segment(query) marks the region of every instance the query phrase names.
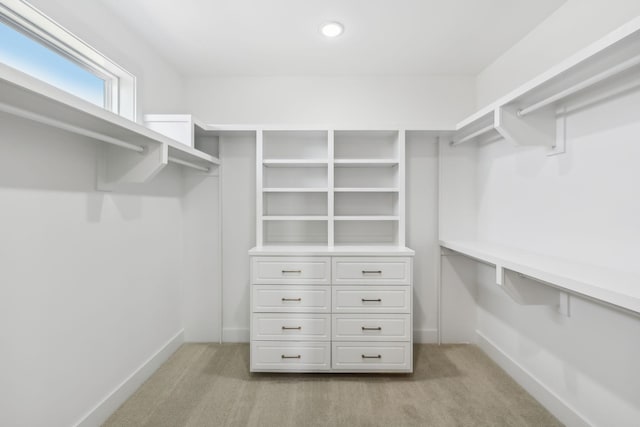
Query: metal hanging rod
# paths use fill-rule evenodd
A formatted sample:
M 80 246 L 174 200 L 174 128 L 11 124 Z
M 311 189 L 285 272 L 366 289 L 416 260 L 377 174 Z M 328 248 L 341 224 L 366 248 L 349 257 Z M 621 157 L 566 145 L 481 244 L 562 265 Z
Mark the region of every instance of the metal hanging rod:
M 640 54 L 611 68 L 570 87 L 532 105 L 522 109 L 517 112 L 517 115 L 521 117 L 531 113 L 551 104 L 559 100 L 569 96 L 609 78 L 621 73 L 639 64 L 640 64 Z
M 107 135 L 92 131 L 44 116 L 3 103 L 0 103 L 0 111 L 16 116 L 30 120 L 59 129 L 104 142 L 126 149 L 141 153 L 146 150 L 144 147 L 120 140 Z
M 168 157 L 169 162 L 172 162 L 178 164 L 198 170 L 205 172 L 209 172 L 209 168 L 202 166 L 171 156 Z
M 482 135 L 491 131 L 495 129 L 493 124 L 492 124 L 481 129 L 462 138 L 456 141 L 455 140 L 450 142 L 450 145 L 454 146 L 468 141 L 478 136 Z

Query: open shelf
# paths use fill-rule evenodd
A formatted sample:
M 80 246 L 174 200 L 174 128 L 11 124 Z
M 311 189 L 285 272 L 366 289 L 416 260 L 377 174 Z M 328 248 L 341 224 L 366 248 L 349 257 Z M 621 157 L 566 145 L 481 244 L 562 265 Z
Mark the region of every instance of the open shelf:
M 265 221 L 319 221 L 328 220 L 329 217 L 325 215 L 324 216 L 310 215 L 281 215 L 277 216 L 273 215 L 271 216 L 264 216 L 261 218 Z
M 556 117 L 558 109 L 574 102 L 577 98 L 587 96 L 592 103 L 640 87 L 640 18 L 636 18 L 600 40 L 472 115 L 458 124 L 451 140 L 452 145 L 470 142 L 485 142 L 503 139 L 519 145 L 537 145 L 549 147 L 551 155 L 564 151 L 563 141 L 556 141 Z
M 340 187 L 334 189 L 335 192 L 356 193 L 362 193 L 366 192 L 377 193 L 389 193 L 398 192 L 401 190 L 398 188 L 372 187 Z
M 527 279 L 538 282 L 540 287 L 551 287 L 561 291 L 582 296 L 599 302 L 605 303 L 640 315 L 640 274 L 634 274 L 616 271 L 521 250 L 483 242 L 473 241 L 440 241 L 441 247 L 461 254 L 476 260 L 496 267 L 497 283 L 503 287 L 515 272 L 518 279 Z M 529 282 L 529 288 L 533 287 Z
M 295 193 L 302 192 L 328 192 L 328 188 L 305 188 L 299 187 L 291 188 L 273 187 L 271 188 L 263 188 L 263 192 L 267 193 L 268 192 L 278 193 L 285 192 L 291 192 Z
M 340 159 L 338 158 L 334 160 L 334 164 L 336 168 L 341 167 L 391 167 L 398 166 L 399 163 L 398 160 L 392 159 Z
M 340 216 L 335 216 L 333 220 L 340 221 L 397 221 L 400 219 L 399 216 L 372 215 L 371 215 L 344 215 Z
M 327 167 L 328 163 L 328 159 L 264 159 L 262 164 L 266 167 Z
M 0 63 L 0 89 L 2 96 L 0 111 L 9 114 L 89 138 L 94 141 L 101 143 L 99 169 L 98 186 L 102 189 L 111 189 L 113 185 L 122 182 L 145 182 L 151 179 L 169 162 L 208 172 L 214 166 L 219 164 L 218 158 L 181 143 L 95 105 L 5 65 Z

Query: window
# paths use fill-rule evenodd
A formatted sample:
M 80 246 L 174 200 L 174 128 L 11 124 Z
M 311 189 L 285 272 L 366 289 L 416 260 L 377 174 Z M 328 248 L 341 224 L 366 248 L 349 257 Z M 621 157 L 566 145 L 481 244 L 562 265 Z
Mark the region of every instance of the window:
M 124 117 L 135 120 L 135 77 L 82 41 L 23 0 L 3 0 L 0 4 L 0 62 Z

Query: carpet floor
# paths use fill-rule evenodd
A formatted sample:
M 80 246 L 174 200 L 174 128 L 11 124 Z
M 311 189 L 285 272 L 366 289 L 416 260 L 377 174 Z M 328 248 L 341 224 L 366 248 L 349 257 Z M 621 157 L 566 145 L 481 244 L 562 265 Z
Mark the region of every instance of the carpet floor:
M 414 345 L 414 374 L 389 375 L 385 374 L 249 374 L 249 348 L 247 344 L 185 344 L 128 400 L 103 424 L 108 427 L 143 426 L 155 427 L 246 426 L 350 426 L 561 426 L 557 420 L 481 351 L 474 345 Z

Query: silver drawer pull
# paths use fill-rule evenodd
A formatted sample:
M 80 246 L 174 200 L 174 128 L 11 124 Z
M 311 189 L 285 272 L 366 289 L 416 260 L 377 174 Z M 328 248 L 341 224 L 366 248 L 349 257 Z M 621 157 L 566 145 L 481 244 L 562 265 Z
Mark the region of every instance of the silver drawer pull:
M 284 302 L 291 301 L 299 302 L 303 299 L 299 298 L 282 298 L 283 303 Z
M 282 326 L 282 330 L 300 330 L 303 328 L 300 326 L 296 327 L 292 327 Z
M 382 299 L 369 299 L 361 298 L 362 302 L 382 302 Z
M 362 326 L 362 330 L 365 331 L 381 331 L 382 329 L 382 327 L 368 327 Z
M 381 355 L 371 356 L 365 355 L 363 354 L 361 355 L 362 359 L 381 359 L 382 356 Z
M 282 356 L 281 354 L 281 358 L 284 359 L 301 359 L 301 355 L 291 356 L 287 356 L 283 354 Z
M 282 274 L 301 274 L 302 272 L 302 270 L 282 270 Z
M 368 274 L 377 274 L 381 275 L 382 273 L 382 271 L 380 270 L 362 270 L 362 273 L 363 275 Z

